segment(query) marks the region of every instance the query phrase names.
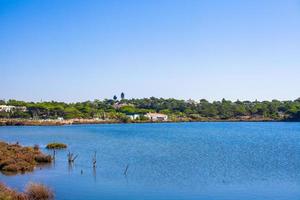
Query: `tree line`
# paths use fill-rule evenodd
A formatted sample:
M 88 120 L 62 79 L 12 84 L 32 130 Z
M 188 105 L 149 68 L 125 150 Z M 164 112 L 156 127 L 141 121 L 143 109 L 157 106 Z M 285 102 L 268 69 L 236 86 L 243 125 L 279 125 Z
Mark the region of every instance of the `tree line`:
M 293 101 L 281 101 L 277 100 L 267 101 L 232 101 L 224 99 L 217 101 L 210 102 L 204 99 L 197 101 L 188 100 L 188 101 L 169 98 L 168 99 L 151 97 L 152 98 L 132 99 L 126 99 L 123 92 L 119 101 L 115 95 L 112 99 L 97 100 L 73 103 L 58 102 L 54 101 L 40 102 L 27 102 L 12 99 L 7 101 L 0 100 L 0 105 L 24 106 L 28 109 L 24 112 L 18 110 L 11 112 L 0 112 L 0 118 L 15 118 L 38 119 L 56 119 L 59 117 L 66 119 L 79 118 L 85 118 L 114 119 L 126 121 L 129 115 L 136 114 L 140 114 L 140 120 L 147 120 L 142 116 L 149 112 L 156 112 L 168 115 L 170 120 L 193 120 L 197 121 L 214 119 L 215 120 L 248 119 L 256 119 L 283 120 L 300 121 L 300 98 Z

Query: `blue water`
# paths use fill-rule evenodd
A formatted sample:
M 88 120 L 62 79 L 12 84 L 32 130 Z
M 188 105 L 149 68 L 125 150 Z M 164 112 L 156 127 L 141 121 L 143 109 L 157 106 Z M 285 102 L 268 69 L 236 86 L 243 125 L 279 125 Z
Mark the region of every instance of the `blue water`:
M 0 127 L 0 140 L 12 142 L 19 142 L 24 145 L 30 145 L 39 144 L 45 153 L 53 154 L 44 148 L 47 143 L 58 141 L 69 145 L 67 150 L 57 151 L 55 163 L 37 169 L 33 172 L 15 176 L 0 175 L 0 181 L 19 189 L 23 189 L 28 182 L 39 182 L 48 185 L 55 191 L 56 199 L 72 200 L 131 199 L 182 199 L 247 200 L 289 200 L 300 199 L 300 123 L 164 123 L 159 124 L 130 124 L 84 125 L 48 127 Z M 69 151 L 79 155 L 73 166 L 68 166 L 67 155 Z M 94 171 L 92 165 L 93 151 L 97 151 L 97 167 Z M 124 170 L 128 164 L 127 176 L 124 175 Z

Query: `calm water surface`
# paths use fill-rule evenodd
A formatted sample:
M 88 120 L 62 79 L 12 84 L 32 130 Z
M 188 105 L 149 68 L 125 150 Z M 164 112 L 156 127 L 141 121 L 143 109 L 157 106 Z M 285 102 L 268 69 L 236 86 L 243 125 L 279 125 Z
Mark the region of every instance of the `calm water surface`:
M 0 175 L 0 180 L 15 188 L 23 189 L 27 182 L 41 182 L 53 188 L 57 199 L 71 200 L 130 199 L 206 199 L 227 200 L 232 199 L 261 200 L 289 200 L 300 199 L 300 123 L 171 123 L 167 124 L 129 124 L 65 126 L 51 127 L 0 127 L 0 140 L 12 142 L 18 141 L 24 145 L 30 145 L 39 144 L 45 153 L 53 154 L 44 148 L 47 143 L 58 141 L 69 145 L 69 149 L 57 152 L 55 163 L 23 175 L 11 176 Z M 69 166 L 67 162 L 67 154 L 68 150 L 79 155 L 73 166 Z M 97 151 L 97 167 L 94 171 L 92 165 L 92 158 L 95 151 Z M 127 176 L 123 174 L 127 165 L 129 165 Z

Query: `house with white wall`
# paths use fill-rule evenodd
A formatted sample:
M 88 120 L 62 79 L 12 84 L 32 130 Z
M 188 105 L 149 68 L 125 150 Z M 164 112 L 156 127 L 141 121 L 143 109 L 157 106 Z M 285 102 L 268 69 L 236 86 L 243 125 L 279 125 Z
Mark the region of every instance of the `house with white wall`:
M 139 118 L 140 116 L 140 114 L 133 114 L 131 115 L 127 115 L 127 118 L 128 116 L 131 120 L 135 120 Z
M 24 106 L 18 106 L 4 105 L 0 105 L 0 112 L 10 112 L 19 111 L 24 112 L 28 109 Z
M 12 112 L 15 108 L 15 106 L 1 105 L 0 106 L 0 112 Z
M 168 120 L 168 116 L 164 114 L 158 113 L 146 113 L 148 114 L 144 115 L 152 121 L 166 121 Z

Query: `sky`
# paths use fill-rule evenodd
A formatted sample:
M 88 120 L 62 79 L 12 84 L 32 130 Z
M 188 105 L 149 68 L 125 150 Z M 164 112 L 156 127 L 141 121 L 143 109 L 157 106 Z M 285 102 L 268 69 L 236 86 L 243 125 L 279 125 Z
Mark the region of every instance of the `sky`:
M 232 100 L 293 100 L 300 97 L 300 0 L 253 0 L 249 1 L 239 0 L 99 0 L 0 0 L 0 84 L 1 88 L 0 99 L 15 99 L 29 101 L 46 101 L 50 100 L 71 102 L 109 98 L 124 91 L 126 98 L 160 97 L 167 98 L 220 100 L 224 98 Z

